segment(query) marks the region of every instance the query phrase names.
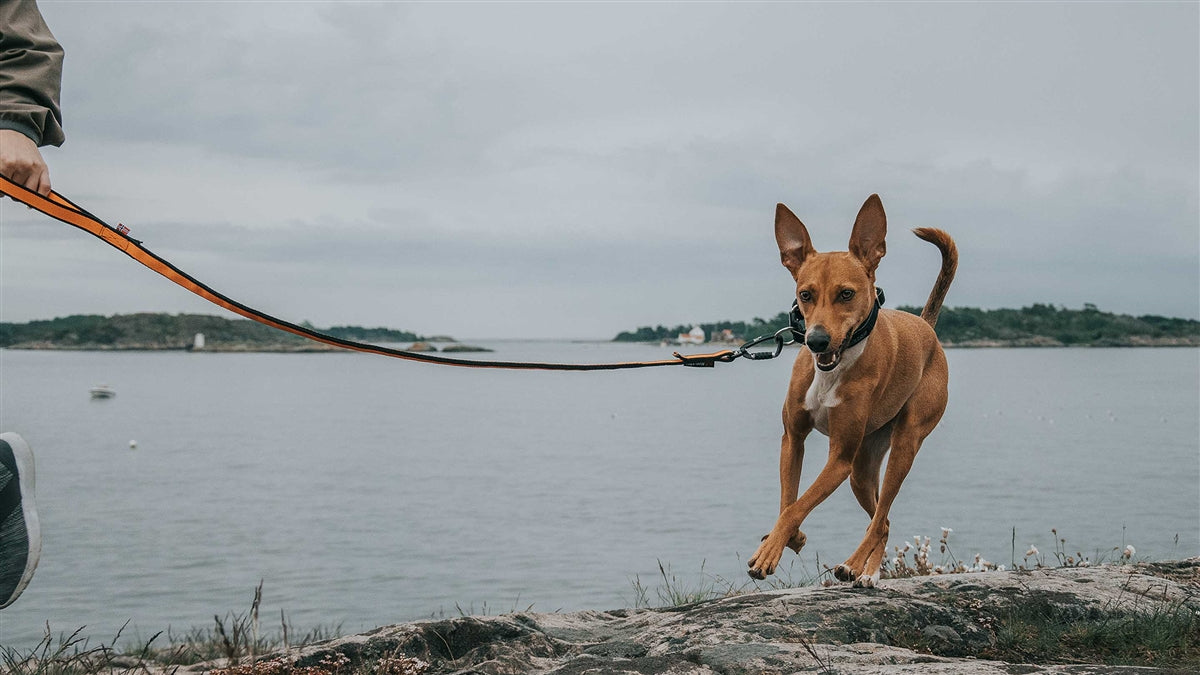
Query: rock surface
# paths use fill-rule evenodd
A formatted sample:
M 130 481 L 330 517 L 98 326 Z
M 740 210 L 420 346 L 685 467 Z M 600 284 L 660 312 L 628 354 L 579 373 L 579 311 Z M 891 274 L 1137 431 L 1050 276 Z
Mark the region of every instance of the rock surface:
M 311 665 L 340 653 L 355 663 L 401 654 L 430 663 L 427 673 L 539 673 L 565 675 L 596 673 L 665 674 L 700 673 L 972 673 L 1013 675 L 1027 673 L 1168 673 L 1182 670 L 1080 664 L 1072 657 L 1057 665 L 1029 664 L 986 659 L 997 642 L 997 625 L 1018 606 L 1048 607 L 1078 617 L 1107 616 L 1114 612 L 1149 616 L 1166 610 L 1200 614 L 1200 557 L 1181 562 L 1010 572 L 993 572 L 884 580 L 877 589 L 854 589 L 846 585 L 775 590 L 734 596 L 675 608 L 564 613 L 519 613 L 487 617 L 469 617 L 395 625 L 294 650 L 284 656 L 297 666 Z

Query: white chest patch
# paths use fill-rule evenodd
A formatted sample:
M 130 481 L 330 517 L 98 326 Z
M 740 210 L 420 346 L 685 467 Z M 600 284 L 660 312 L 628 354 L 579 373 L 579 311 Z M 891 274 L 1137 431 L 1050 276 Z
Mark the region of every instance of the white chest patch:
M 842 401 L 838 394 L 838 388 L 850 367 L 854 364 L 864 351 L 867 339 L 845 351 L 838 366 L 834 370 L 826 372 L 816 368 L 814 363 L 815 374 L 812 382 L 806 393 L 804 406 L 813 416 L 815 427 L 822 433 L 828 436 L 828 420 L 829 410 L 839 405 Z

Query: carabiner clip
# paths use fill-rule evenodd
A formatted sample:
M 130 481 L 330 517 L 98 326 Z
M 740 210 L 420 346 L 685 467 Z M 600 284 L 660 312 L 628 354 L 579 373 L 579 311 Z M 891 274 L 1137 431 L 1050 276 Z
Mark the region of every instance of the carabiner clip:
M 773 335 L 763 336 L 749 342 L 741 346 L 738 350 L 738 354 L 752 360 L 764 360 L 776 358 L 780 355 L 784 346 L 784 341 L 779 332 Z M 748 350 L 750 348 L 767 341 L 768 340 L 775 340 L 775 347 L 774 351 L 766 351 L 752 352 Z

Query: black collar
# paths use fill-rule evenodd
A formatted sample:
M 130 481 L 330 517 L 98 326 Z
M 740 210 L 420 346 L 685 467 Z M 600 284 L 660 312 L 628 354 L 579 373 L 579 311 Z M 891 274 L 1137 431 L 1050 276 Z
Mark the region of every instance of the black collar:
M 865 340 L 872 331 L 876 324 L 879 311 L 885 301 L 885 295 L 882 288 L 876 287 L 876 299 L 868 316 L 852 333 L 842 349 L 847 349 Z M 797 343 L 803 344 L 806 327 L 803 317 L 800 312 L 798 302 L 794 300 L 789 316 L 790 327 Z

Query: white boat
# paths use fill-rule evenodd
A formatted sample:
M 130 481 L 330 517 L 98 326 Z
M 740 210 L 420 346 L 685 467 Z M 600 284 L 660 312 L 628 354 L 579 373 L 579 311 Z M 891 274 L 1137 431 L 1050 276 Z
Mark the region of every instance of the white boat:
M 107 385 L 97 385 L 90 389 L 91 397 L 95 399 L 105 399 L 115 397 L 116 393 L 112 388 Z

